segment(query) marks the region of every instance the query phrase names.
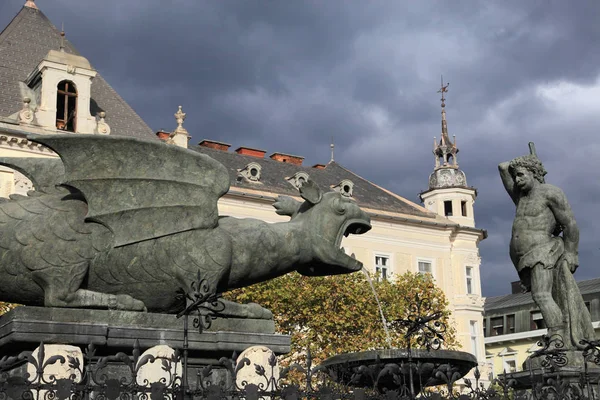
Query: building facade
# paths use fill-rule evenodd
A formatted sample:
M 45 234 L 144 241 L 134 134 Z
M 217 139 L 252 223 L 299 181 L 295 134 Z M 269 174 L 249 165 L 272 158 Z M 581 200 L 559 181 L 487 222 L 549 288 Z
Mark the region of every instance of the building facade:
M 43 134 L 70 133 L 124 135 L 159 140 L 209 155 L 226 166 L 230 173 L 231 189 L 219 202 L 220 215 L 257 218 L 270 222 L 284 221 L 288 218 L 276 214 L 272 204 L 279 194 L 299 198 L 298 188 L 305 180 L 312 179 L 323 189 L 337 191 L 358 203 L 371 216 L 373 228 L 367 234 L 343 239 L 343 247 L 348 254 L 354 254 L 370 271 L 390 280 L 406 271 L 431 273 L 447 296 L 462 349 L 475 354 L 481 363 L 485 362 L 483 335 L 483 298 L 481 294 L 479 244 L 486 236 L 485 231 L 476 228 L 473 207 L 476 191 L 466 185 L 466 175 L 458 168 L 456 140 L 449 140 L 444 103 L 442 109 L 442 139 L 434 148 L 436 164 L 429 181 L 429 190 L 420 194 L 425 206 L 418 205 L 367 180 L 340 165 L 332 158 L 328 163 L 309 166 L 303 165 L 303 157 L 279 152 L 268 155 L 265 150 L 241 147 L 231 151 L 230 145 L 219 141 L 219 136 L 204 140 L 197 145 L 188 145 L 189 135 L 183 126 L 185 115 L 181 107 L 175 115 L 177 126 L 172 132 L 161 131 L 155 134 L 93 67 L 65 38 L 43 14 L 32 0 L 28 0 L 23 8 L 0 35 L 0 142 L 0 157 L 57 157 L 52 151 L 26 140 L 29 133 Z M 14 169 L 0 166 L 0 196 L 24 195 L 34 187 L 27 178 Z
M 521 371 L 524 361 L 534 352 L 540 348 L 537 343 L 547 331 L 541 312 L 533 300 L 531 293 L 522 293 L 519 281 L 512 283 L 512 293 L 508 295 L 486 298 L 485 305 L 484 329 L 486 358 L 489 364 L 493 366 L 493 374 L 497 375 L 504 372 L 512 372 Z M 600 333 L 600 278 L 577 282 L 590 315 L 596 332 L 596 338 Z

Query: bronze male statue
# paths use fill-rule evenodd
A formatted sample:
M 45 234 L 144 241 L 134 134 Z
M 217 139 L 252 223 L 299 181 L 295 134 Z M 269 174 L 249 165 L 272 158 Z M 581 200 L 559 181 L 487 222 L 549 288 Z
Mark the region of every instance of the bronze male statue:
M 529 143 L 531 155 L 522 156 L 499 165 L 499 171 L 506 190 L 516 205 L 516 213 L 512 229 L 512 236 L 510 244 L 510 255 L 525 290 L 531 292 L 534 300 L 540 309 L 550 335 L 560 335 L 567 349 L 576 349 L 581 339 L 594 339 L 594 332 L 589 314 L 572 274 L 578 267 L 578 254 L 579 232 L 575 219 L 566 197 L 562 190 L 555 186 L 545 183 L 546 171 L 535 153 L 533 143 Z

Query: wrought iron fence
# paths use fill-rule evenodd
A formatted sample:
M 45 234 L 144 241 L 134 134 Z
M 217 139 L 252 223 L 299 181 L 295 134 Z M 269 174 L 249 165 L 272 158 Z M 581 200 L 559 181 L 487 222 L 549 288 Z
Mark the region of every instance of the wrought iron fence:
M 207 366 L 198 370 L 194 377 L 184 384 L 184 371 L 179 366 L 183 361 L 183 353 L 177 350 L 171 357 L 142 356 L 137 340 L 130 354 L 118 353 L 113 356 L 96 357 L 96 348 L 90 344 L 84 351 L 82 364 L 76 357 L 59 355 L 47 356 L 42 342 L 37 353 L 24 352 L 15 357 L 0 358 L 0 400 L 35 399 L 53 400 L 74 399 L 128 400 L 139 399 L 241 399 L 249 400 L 262 399 L 410 399 L 418 397 L 425 399 L 480 399 L 484 400 L 503 399 L 597 399 L 599 392 L 598 381 L 594 383 L 587 367 L 580 371 L 575 378 L 565 379 L 563 366 L 547 364 L 546 372 L 530 385 L 529 390 L 517 390 L 517 381 L 512 374 L 502 374 L 488 387 L 483 386 L 479 372 L 475 371 L 475 380 L 464 379 L 460 381 L 451 365 L 446 363 L 435 366 L 434 377 L 445 381 L 444 385 L 426 389 L 417 395 L 411 392 L 403 370 L 410 369 L 415 379 L 425 384 L 421 363 L 381 364 L 375 369 L 370 365 L 354 367 L 352 380 L 347 384 L 340 384 L 335 370 L 312 366 L 309 354 L 305 367 L 295 364 L 281 370 L 278 379 L 275 371 L 278 363 L 273 355 L 266 365 L 251 364 L 250 359 L 222 358 L 217 366 Z M 159 364 L 166 377 L 153 381 L 139 378 L 140 368 L 152 364 Z M 548 347 L 537 352 L 536 356 L 549 363 L 557 357 L 552 338 L 543 338 Z M 600 342 L 589 342 L 584 352 L 589 362 L 596 365 L 600 351 Z M 70 376 L 61 378 L 44 372 L 49 367 L 58 364 L 66 366 L 72 371 Z M 368 388 L 355 386 L 365 375 L 372 374 L 373 369 L 379 371 Z M 237 378 L 242 370 L 253 369 L 254 379 L 239 382 Z M 396 383 L 397 389 L 380 389 L 378 384 L 381 379 L 392 380 Z M 215 380 L 214 372 L 226 370 L 227 376 Z M 118 364 L 122 373 L 116 376 L 108 371 Z M 25 373 L 22 366 L 28 363 L 34 373 Z
M 530 362 L 528 371 L 502 374 L 492 381 L 491 385 L 484 386 L 478 368 L 474 372 L 474 380 L 462 379 L 457 367 L 446 361 L 439 361 L 432 365 L 412 360 L 409 346 L 406 362 L 388 363 L 379 360 L 363 365 L 339 365 L 335 368 L 312 365 L 310 352 L 306 352 L 306 365 L 293 364 L 276 372 L 278 368 L 276 357 L 272 355 L 264 365 L 254 364 L 247 358 L 238 359 L 237 355 L 219 360 L 218 364 L 191 370 L 188 364 L 188 319 L 193 312 L 193 326 L 200 331 L 210 327 L 211 321 L 219 316 L 224 307 L 199 275 L 188 297 L 188 307 L 177 316 L 185 318 L 183 345 L 169 356 L 142 354 L 138 341 L 134 342 L 130 355 L 123 352 L 107 356 L 97 356 L 97 349 L 92 343 L 83 351 L 81 359 L 68 355 L 48 355 L 43 342 L 37 352 L 25 351 L 16 356 L 0 357 L 0 400 L 67 399 L 130 400 L 187 399 L 232 400 L 365 399 L 455 399 L 459 400 L 538 399 L 590 400 L 600 398 L 600 341 L 581 341 L 580 355 L 584 361 L 580 368 L 569 368 L 568 353 L 560 337 L 544 336 L 538 344 L 542 347 L 529 358 L 538 360 L 541 369 L 534 370 Z M 416 342 L 423 342 L 427 351 L 436 351 L 443 340 L 444 326 L 437 321 L 438 314 L 420 316 L 417 306 L 405 321 L 393 321 L 407 329 L 407 339 L 415 335 Z M 162 377 L 153 380 L 140 374 L 141 369 L 149 365 L 160 366 Z M 57 366 L 63 366 L 63 373 L 50 372 Z M 242 372 L 246 377 L 248 371 L 252 372 L 252 378 L 240 379 Z M 341 379 L 340 374 L 350 375 L 350 379 Z M 429 387 L 433 382 L 444 383 L 435 387 Z M 423 388 L 418 394 L 414 387 Z

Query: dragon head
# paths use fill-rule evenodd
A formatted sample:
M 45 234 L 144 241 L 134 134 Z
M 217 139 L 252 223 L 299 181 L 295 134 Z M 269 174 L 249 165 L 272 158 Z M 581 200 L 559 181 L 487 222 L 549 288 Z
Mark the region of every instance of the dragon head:
M 313 180 L 309 180 L 300 187 L 300 193 L 305 202 L 301 203 L 289 197 L 281 196 L 274 205 L 279 215 L 289 215 L 292 223 L 301 223 L 308 232 L 310 250 L 306 249 L 312 256 L 310 262 L 298 268 L 299 273 L 309 276 L 317 276 L 343 274 L 358 271 L 363 267 L 362 263 L 353 257 L 347 255 L 341 245 L 343 237 L 352 234 L 363 234 L 371 229 L 370 218 L 354 201 L 336 192 L 323 193 Z

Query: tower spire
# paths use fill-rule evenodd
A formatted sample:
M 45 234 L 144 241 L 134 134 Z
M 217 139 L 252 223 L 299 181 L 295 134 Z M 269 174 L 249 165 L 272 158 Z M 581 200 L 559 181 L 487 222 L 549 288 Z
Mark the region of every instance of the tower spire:
M 443 75 L 441 77 L 441 87 L 439 91 L 438 89 L 438 93 L 441 93 L 441 104 L 442 112 L 441 110 L 442 118 L 442 141 L 446 141 L 449 142 L 447 126 L 446 118 L 445 103 L 445 95 L 448 91 L 449 83 L 444 84 Z
M 433 151 L 435 156 L 435 168 L 458 168 L 457 157 L 458 149 L 456 146 L 456 139 L 454 135 L 454 143 L 450 140 L 447 126 L 445 104 L 446 99 L 445 95 L 448 91 L 449 83 L 444 83 L 443 74 L 441 77 L 441 86 L 437 93 L 441 93 L 441 127 L 442 129 L 440 142 L 436 143 Z

